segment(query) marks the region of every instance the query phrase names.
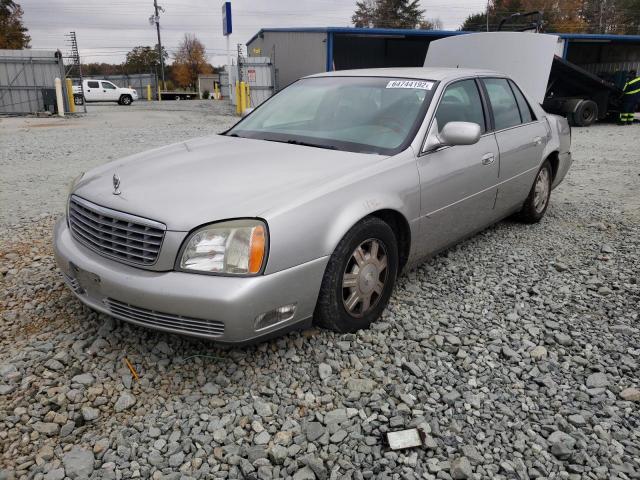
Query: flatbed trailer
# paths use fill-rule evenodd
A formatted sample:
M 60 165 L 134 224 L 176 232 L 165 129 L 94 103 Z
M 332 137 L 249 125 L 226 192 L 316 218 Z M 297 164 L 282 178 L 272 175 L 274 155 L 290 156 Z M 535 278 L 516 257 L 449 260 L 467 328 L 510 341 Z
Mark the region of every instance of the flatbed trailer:
M 550 72 L 544 100 L 542 105 L 545 110 L 551 113 L 566 116 L 572 126 L 589 126 L 597 120 L 605 119 L 611 114 L 619 112 L 621 104 L 620 100 L 623 93 L 616 85 L 604 80 L 555 54 Z
M 172 91 L 160 91 L 160 100 L 189 100 L 198 98 L 198 92 Z

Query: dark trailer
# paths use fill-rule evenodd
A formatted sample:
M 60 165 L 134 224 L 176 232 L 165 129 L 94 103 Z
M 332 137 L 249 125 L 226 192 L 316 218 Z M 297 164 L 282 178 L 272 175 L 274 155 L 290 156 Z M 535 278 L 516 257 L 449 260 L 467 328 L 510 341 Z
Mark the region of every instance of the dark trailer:
M 543 108 L 548 112 L 566 116 L 572 126 L 587 126 L 598 120 L 605 119 L 608 115 L 619 112 L 621 102 L 622 90 L 613 83 L 595 75 L 558 56 L 554 56 L 553 62 L 549 77 Z

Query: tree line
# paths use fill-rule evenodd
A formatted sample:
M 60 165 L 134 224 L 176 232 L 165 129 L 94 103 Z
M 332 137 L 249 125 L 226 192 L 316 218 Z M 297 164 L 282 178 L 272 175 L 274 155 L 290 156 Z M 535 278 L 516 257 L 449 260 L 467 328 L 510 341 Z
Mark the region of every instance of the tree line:
M 611 34 L 640 34 L 640 0 L 489 0 L 489 30 L 496 30 L 502 19 L 507 18 L 514 14 L 536 11 L 542 12 L 542 20 L 541 31 L 548 32 Z M 468 16 L 461 26 L 459 30 L 472 31 L 484 31 L 487 27 L 487 16 L 485 11 Z M 516 16 L 505 23 L 506 30 L 516 30 L 527 26 L 528 20 L 519 20 Z

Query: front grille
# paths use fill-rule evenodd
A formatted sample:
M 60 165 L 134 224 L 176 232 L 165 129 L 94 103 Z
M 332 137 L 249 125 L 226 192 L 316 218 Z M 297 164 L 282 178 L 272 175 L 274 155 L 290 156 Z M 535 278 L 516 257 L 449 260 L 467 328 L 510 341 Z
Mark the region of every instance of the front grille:
M 151 327 L 161 327 L 168 328 L 188 333 L 199 334 L 203 334 L 211 336 L 221 336 L 224 332 L 224 323 L 217 321 L 199 319 L 164 313 L 133 306 L 107 297 L 104 301 L 105 304 L 113 314 L 136 323 Z
M 89 248 L 100 254 L 128 263 L 143 265 L 151 265 L 156 262 L 165 233 L 166 228 L 163 224 L 101 207 L 78 197 L 72 196 L 69 202 L 69 224 L 74 238 Z

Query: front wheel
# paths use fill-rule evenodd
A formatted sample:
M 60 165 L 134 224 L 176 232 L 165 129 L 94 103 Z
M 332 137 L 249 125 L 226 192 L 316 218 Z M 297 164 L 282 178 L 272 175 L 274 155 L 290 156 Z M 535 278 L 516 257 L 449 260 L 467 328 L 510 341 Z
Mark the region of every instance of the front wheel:
M 536 223 L 540 221 L 545 214 L 549 204 L 552 182 L 552 171 L 550 163 L 547 159 L 536 176 L 534 183 L 524 204 L 519 214 L 520 219 L 526 223 Z
M 367 217 L 350 229 L 337 246 L 327 265 L 314 315 L 316 323 L 326 328 L 340 332 L 353 332 L 365 328 L 379 318 L 387 305 L 394 286 L 398 270 L 398 250 L 396 238 L 388 224 L 375 217 Z
M 123 95 L 120 99 L 119 103 L 122 105 L 130 105 L 132 102 L 132 98 L 128 95 Z

